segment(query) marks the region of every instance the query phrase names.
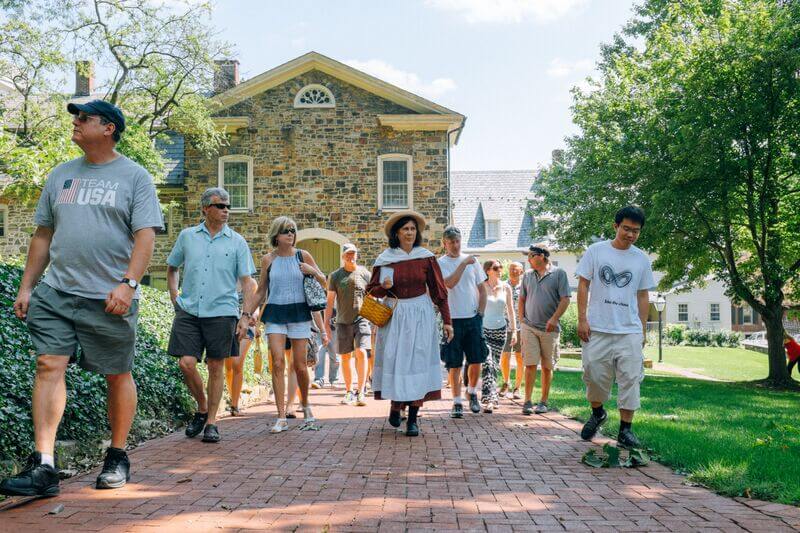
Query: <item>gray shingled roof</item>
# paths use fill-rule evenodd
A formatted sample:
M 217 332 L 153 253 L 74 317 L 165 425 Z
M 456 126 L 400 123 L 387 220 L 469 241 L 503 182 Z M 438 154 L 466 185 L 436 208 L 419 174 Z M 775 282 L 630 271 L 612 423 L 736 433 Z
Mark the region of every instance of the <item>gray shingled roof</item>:
M 183 185 L 184 181 L 184 136 L 173 132 L 166 132 L 167 140 L 159 136 L 156 141 L 156 148 L 161 151 L 165 161 L 165 168 L 166 172 L 165 183 L 169 185 Z
M 526 250 L 531 241 L 532 219 L 527 210 L 528 202 L 533 199 L 532 189 L 538 172 L 531 170 L 520 171 L 464 171 L 451 173 L 451 194 L 453 223 L 461 230 L 463 238 L 462 246 L 468 250 Z M 501 219 L 501 233 L 499 240 L 487 240 L 485 233 L 485 221 L 487 219 Z

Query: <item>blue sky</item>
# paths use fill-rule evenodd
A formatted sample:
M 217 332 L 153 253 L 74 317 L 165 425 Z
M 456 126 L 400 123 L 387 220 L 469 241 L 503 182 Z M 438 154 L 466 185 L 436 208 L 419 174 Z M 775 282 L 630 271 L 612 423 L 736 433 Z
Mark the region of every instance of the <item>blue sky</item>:
M 591 72 L 598 57 L 600 44 L 609 40 L 631 16 L 632 0 L 371 0 L 300 1 L 218 0 L 212 23 L 223 32 L 221 37 L 234 45 L 243 78 L 250 78 L 312 50 L 346 63 L 468 116 L 462 138 L 451 154 L 453 170 L 531 169 L 549 162 L 552 149 L 563 146 L 564 137 L 576 131 L 570 119 L 570 87 L 581 82 Z

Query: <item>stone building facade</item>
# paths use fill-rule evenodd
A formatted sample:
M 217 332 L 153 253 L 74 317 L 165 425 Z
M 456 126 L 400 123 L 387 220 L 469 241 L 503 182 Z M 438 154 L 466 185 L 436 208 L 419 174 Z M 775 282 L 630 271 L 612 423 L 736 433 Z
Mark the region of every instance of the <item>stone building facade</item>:
M 200 221 L 200 197 L 205 188 L 221 185 L 235 194 L 234 205 L 239 205 L 230 215 L 229 225 L 246 238 L 257 261 L 270 248 L 267 238 L 270 222 L 277 216 L 288 215 L 298 223 L 298 246 L 310 250 L 326 272 L 339 266 L 340 245 L 353 241 L 361 250 L 362 262 L 369 265 L 386 244 L 382 225 L 393 209 L 382 197 L 388 191 L 397 191 L 397 183 L 383 185 L 383 175 L 392 170 L 395 181 L 405 173 L 407 189 L 399 195 L 405 195 L 407 206 L 424 214 L 431 224 L 425 238 L 436 248 L 450 216 L 448 154 L 464 117 L 312 52 L 287 64 L 243 84 L 233 82 L 230 89 L 217 97 L 224 107 L 218 114 L 218 124 L 228 130 L 229 142 L 215 157 L 205 157 L 186 142 L 183 184 L 159 188 L 162 200 L 173 199 L 182 205 L 168 213 L 169 232 L 159 238 L 150 273 L 156 284 L 164 283 L 166 257 L 179 229 Z M 322 105 L 297 105 L 308 88 L 320 88 Z M 421 101 L 444 120 L 400 104 L 407 97 L 419 108 Z M 276 84 L 269 82 L 272 75 L 287 78 Z M 344 80 L 357 76 L 359 85 Z M 227 170 L 237 170 L 231 180 Z M 269 85 L 262 92 L 257 85 Z

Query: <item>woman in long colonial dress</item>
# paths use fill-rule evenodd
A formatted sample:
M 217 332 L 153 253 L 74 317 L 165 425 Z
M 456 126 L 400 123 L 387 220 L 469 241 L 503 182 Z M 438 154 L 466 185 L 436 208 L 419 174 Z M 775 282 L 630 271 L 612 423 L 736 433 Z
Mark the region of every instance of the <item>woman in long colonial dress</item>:
M 374 355 L 373 388 L 375 399 L 391 399 L 389 422 L 394 428 L 401 425 L 401 409 L 408 407 L 406 435 L 416 437 L 419 433 L 417 414 L 424 401 L 441 399 L 441 376 L 439 350 L 440 341 L 433 304 L 438 307 L 444 323 L 443 331 L 449 342 L 454 336 L 447 299 L 447 292 L 439 266 L 433 253 L 421 246 L 422 234 L 426 226 L 425 217 L 414 211 L 400 211 L 389 218 L 384 227 L 390 246 L 381 253 L 375 263 L 367 292 L 390 305 L 397 303 L 392 316 L 385 326 L 378 328 Z

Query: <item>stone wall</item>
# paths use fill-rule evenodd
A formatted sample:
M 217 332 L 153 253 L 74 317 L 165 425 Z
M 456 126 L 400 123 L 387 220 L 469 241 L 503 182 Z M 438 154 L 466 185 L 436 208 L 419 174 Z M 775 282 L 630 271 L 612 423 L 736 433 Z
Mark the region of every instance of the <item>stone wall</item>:
M 0 203 L 0 209 L 5 209 L 5 233 L 0 239 L 0 256 L 7 257 L 22 255 L 26 255 L 30 239 L 35 229 L 33 218 L 35 207 L 30 207 L 20 204 L 17 200 L 13 200 L 6 203 Z
M 253 209 L 247 213 L 233 212 L 229 224 L 246 237 L 256 257 L 268 251 L 267 234 L 271 220 L 278 215 L 288 215 L 295 219 L 300 229 L 321 228 L 337 232 L 360 247 L 363 264 L 370 264 L 387 243 L 383 233 L 383 224 L 389 214 L 377 210 L 377 156 L 389 153 L 410 154 L 413 158 L 413 207 L 425 215 L 431 225 L 426 234 L 437 248 L 448 215 L 447 162 L 446 136 L 444 132 L 397 132 L 379 126 L 376 115 L 384 113 L 413 113 L 408 110 L 318 71 L 312 71 L 242 102 L 224 111 L 225 116 L 251 116 L 251 127 L 230 134 L 230 142 L 219 155 L 247 155 L 253 157 L 254 193 Z M 218 183 L 218 158 L 203 158 L 187 142 L 186 153 L 186 200 L 182 215 L 186 226 L 198 220 L 200 212 L 199 200 L 203 190 Z M 333 91 L 337 107 L 329 109 L 294 109 L 293 103 L 296 92 L 309 83 L 321 83 Z M 153 264 L 162 264 L 167 257 L 160 249 Z

